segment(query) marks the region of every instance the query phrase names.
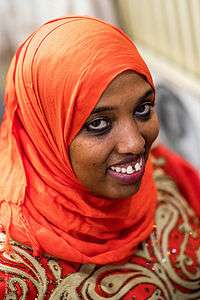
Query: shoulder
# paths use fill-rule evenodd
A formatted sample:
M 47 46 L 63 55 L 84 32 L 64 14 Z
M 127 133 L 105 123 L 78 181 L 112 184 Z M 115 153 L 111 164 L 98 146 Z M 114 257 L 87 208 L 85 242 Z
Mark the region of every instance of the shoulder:
M 200 195 L 200 175 L 196 169 L 184 159 L 179 155 L 161 145 L 159 145 L 152 150 L 153 157 L 155 157 L 158 161 L 163 159 L 163 163 L 162 167 L 168 176 L 169 176 L 173 179 L 181 193 L 192 207 L 194 208 L 198 216 L 200 216 L 200 203 L 199 199 Z

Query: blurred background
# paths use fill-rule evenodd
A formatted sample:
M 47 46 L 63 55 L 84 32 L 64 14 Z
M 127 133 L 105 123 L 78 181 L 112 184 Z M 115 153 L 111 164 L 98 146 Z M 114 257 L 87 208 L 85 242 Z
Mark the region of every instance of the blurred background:
M 157 90 L 157 110 L 160 118 L 161 128 L 159 140 L 189 160 L 195 167 L 200 168 L 200 29 L 200 0 L 102 0 L 6 0 L 0 0 L 0 115 L 1 120 L 3 112 L 3 93 L 6 72 L 11 59 L 16 49 L 25 38 L 40 25 L 50 19 L 67 15 L 83 15 L 96 16 L 120 27 L 133 39 L 146 61 L 153 75 Z

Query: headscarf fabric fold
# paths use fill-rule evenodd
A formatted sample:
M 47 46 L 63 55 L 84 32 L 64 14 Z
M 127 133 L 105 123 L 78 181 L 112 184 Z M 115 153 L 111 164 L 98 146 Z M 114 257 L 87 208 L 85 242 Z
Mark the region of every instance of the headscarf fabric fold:
M 93 195 L 84 187 L 80 183 L 73 172 L 69 156 L 69 147 L 71 142 L 78 133 L 108 85 L 117 75 L 127 70 L 131 70 L 141 75 L 154 88 L 149 70 L 132 42 L 121 30 L 100 20 L 87 17 L 66 17 L 54 20 L 43 25 L 29 37 L 18 50 L 11 63 L 7 76 L 5 92 L 5 113 L 0 132 L 0 221 L 7 234 L 7 241 L 10 236 L 17 241 L 33 247 L 34 255 L 38 255 L 42 252 L 73 262 L 102 264 L 119 262 L 129 257 L 140 242 L 144 240 L 150 233 L 153 226 L 156 201 L 156 191 L 152 177 L 152 166 L 148 160 L 139 192 L 126 199 L 106 199 Z

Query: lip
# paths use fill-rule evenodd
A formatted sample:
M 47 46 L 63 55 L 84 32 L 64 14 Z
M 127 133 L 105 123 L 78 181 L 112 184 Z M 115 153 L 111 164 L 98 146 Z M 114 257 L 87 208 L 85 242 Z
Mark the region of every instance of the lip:
M 142 158 L 143 158 L 143 155 L 139 155 L 134 157 L 132 156 L 130 156 L 114 164 L 112 164 L 108 167 L 110 168 L 111 166 L 115 167 L 120 166 L 118 167 L 125 166 L 126 166 L 130 164 L 131 163 L 135 163 Z
M 124 184 L 129 185 L 136 183 L 141 179 L 144 173 L 145 169 L 145 160 L 143 156 L 142 159 L 142 166 L 140 170 L 133 172 L 135 173 L 129 174 L 118 173 L 109 168 L 107 170 L 107 174 L 120 183 Z M 130 162 L 129 160 L 129 165 L 131 162 L 135 162 L 134 163 L 139 160 L 131 160 Z M 125 165 L 125 160 L 124 163 L 123 165 Z M 126 160 L 126 164 L 128 163 Z M 118 166 L 120 165 L 118 164 L 117 164 Z

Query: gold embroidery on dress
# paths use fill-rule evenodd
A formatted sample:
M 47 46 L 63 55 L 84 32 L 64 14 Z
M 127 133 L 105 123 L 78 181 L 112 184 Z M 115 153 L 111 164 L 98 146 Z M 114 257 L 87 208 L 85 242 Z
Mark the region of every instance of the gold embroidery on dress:
M 150 236 L 149 240 L 142 243 L 142 247 L 136 252 L 134 256 L 142 258 L 148 263 L 152 263 L 152 268 L 148 268 L 144 265 L 140 265 L 132 261 L 121 265 L 120 264 L 100 266 L 89 264 L 82 265 L 78 271 L 62 278 L 62 270 L 58 261 L 54 258 L 48 258 L 48 266 L 54 278 L 56 286 L 49 296 L 50 300 L 64 299 L 71 300 L 85 299 L 86 300 L 101 300 L 105 299 L 114 300 L 122 299 L 131 290 L 135 287 L 141 284 L 153 284 L 156 288 L 148 300 L 189 300 L 200 299 L 200 247 L 196 250 L 196 254 L 198 264 L 196 268 L 195 272 L 190 272 L 188 267 L 193 265 L 193 261 L 187 254 L 186 249 L 190 238 L 199 238 L 198 233 L 194 231 L 190 223 L 191 218 L 195 221 L 195 215 L 192 209 L 188 205 L 186 201 L 180 194 L 175 184 L 164 172 L 161 168 L 157 168 L 154 173 L 155 180 L 158 191 L 158 206 L 156 212 L 155 221 L 156 227 Z M 28 287 L 26 281 L 29 280 L 35 287 L 38 293 L 37 300 L 43 300 L 47 292 L 48 282 L 47 276 L 44 269 L 37 259 L 32 256 L 18 244 L 14 242 L 13 247 L 14 252 L 10 254 L 4 253 L 4 258 L 13 263 L 15 267 L 0 263 L 0 271 L 7 273 L 12 275 L 7 284 L 7 291 L 6 300 L 12 300 L 16 299 L 16 282 L 20 287 L 22 292 L 22 296 L 20 300 L 26 300 Z M 176 227 L 179 220 L 182 222 L 177 229 L 182 235 L 182 242 L 178 250 L 175 248 L 170 249 L 169 241 L 171 233 Z M 170 257 L 176 254 L 180 251 L 176 258 L 175 266 L 171 261 Z M 153 262 L 152 254 L 148 249 L 150 244 L 157 262 Z M 17 262 L 24 266 L 29 272 L 17 268 Z M 4 238 L 1 233 L 0 240 L 0 249 L 4 242 Z M 185 288 L 189 292 L 183 292 Z M 97 292 L 101 289 L 101 295 Z
M 28 288 L 25 279 L 30 281 L 34 285 L 37 290 L 38 294 L 37 299 L 39 300 L 43 300 L 46 292 L 48 283 L 45 271 L 41 265 L 36 258 L 31 255 L 25 250 L 18 246 L 12 245 L 13 249 L 13 252 L 9 254 L 3 252 L 3 256 L 9 261 L 14 262 L 16 267 L 12 267 L 8 265 L 0 264 L 0 270 L 8 274 L 12 274 L 13 276 L 8 282 L 6 300 L 11 299 L 16 299 L 16 289 L 14 283 L 18 283 L 22 291 L 22 295 L 21 299 L 25 300 L 27 294 Z M 18 264 L 23 265 L 29 272 L 24 271 L 16 266 Z M 3 241 L 3 234 L 1 234 L 1 244 Z

